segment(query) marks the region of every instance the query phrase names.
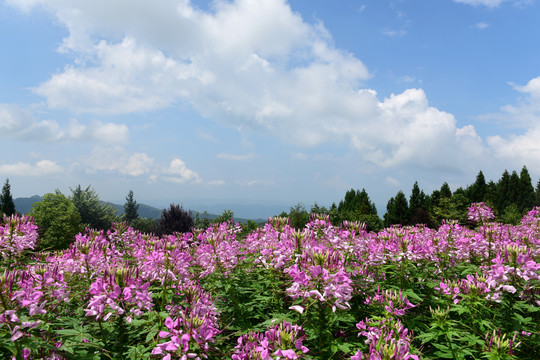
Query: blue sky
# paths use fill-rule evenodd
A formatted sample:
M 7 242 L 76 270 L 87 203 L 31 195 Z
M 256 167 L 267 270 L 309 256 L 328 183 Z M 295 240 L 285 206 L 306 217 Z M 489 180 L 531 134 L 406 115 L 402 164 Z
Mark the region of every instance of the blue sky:
M 389 198 L 401 189 L 408 195 L 415 181 L 429 194 L 446 180 L 454 189 L 472 183 L 479 170 L 495 182 L 504 169 L 519 171 L 526 164 L 535 183 L 540 176 L 540 89 L 539 1 L 529 0 L 411 0 L 329 1 L 325 0 L 147 1 L 0 0 L 0 144 L 3 156 L 0 160 L 0 179 L 9 178 L 15 198 L 60 190 L 68 195 L 70 187 L 92 185 L 103 199 L 122 203 L 129 190 L 133 190 L 138 201 L 162 207 L 173 201 L 189 207 L 220 202 L 249 202 L 289 206 L 299 203 L 327 205 L 340 200 L 349 188 L 365 189 L 382 213 Z

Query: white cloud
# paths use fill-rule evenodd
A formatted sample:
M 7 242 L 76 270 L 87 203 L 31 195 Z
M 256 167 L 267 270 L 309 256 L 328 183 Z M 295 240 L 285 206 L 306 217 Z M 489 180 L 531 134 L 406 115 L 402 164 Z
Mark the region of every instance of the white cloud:
M 489 8 L 494 8 L 498 7 L 504 2 L 513 2 L 515 6 L 520 7 L 526 6 L 527 5 L 533 2 L 535 0 L 454 0 L 455 2 L 475 6 L 485 6 Z
M 285 0 L 243 0 L 215 2 L 212 12 L 199 11 L 186 0 L 172 0 L 155 3 L 139 0 L 129 2 L 49 0 L 13 2 L 26 10 L 38 4 L 54 15 L 70 31 L 60 50 L 70 52 L 77 60 L 36 88 L 36 92 L 44 97 L 50 107 L 102 114 L 113 114 L 160 109 L 179 101 L 186 101 L 203 116 L 236 128 L 262 132 L 298 146 L 315 146 L 329 142 L 345 144 L 357 151 L 360 158 L 382 166 L 416 164 L 427 167 L 440 161 L 441 156 L 451 151 L 454 155 L 449 161 L 457 165 L 469 152 L 464 143 L 481 145 L 476 137 L 460 134 L 453 116 L 430 106 L 422 89 L 411 89 L 381 101 L 373 90 L 360 88 L 370 75 L 365 65 L 351 53 L 335 48 L 328 32 L 321 23 L 309 24 L 293 11 Z M 221 158 L 240 160 L 249 159 L 222 153 Z M 183 182 L 189 177 L 187 173 L 176 178 Z M 121 133 L 121 128 L 115 128 L 110 133 Z M 191 181 L 199 178 L 193 174 Z
M 241 155 L 225 153 L 220 153 L 216 155 L 217 158 L 225 160 L 234 161 L 247 161 L 251 160 L 255 157 L 254 153 L 245 154 Z
M 207 182 L 208 185 L 214 186 L 218 186 L 225 185 L 225 181 L 221 180 L 215 180 Z
M 389 176 L 387 178 L 386 176 L 385 182 L 390 185 L 394 187 L 398 187 L 402 185 L 401 184 L 399 180 L 393 177 Z
M 164 179 L 169 182 L 180 184 L 187 183 L 201 183 L 202 181 L 199 175 L 195 172 L 187 167 L 185 163 L 180 159 L 176 158 L 171 161 L 168 168 L 165 172 L 168 176 L 165 176 Z
M 139 176 L 149 172 L 154 162 L 152 158 L 147 155 L 143 153 L 135 153 L 129 157 L 125 166 L 121 168 L 121 172 L 133 176 Z
M 500 113 L 488 114 L 478 117 L 481 119 L 492 120 L 497 120 L 514 127 L 519 127 L 528 128 L 538 126 L 540 122 L 540 76 L 530 80 L 526 85 L 522 86 L 511 83 L 510 84 L 513 88 L 523 94 L 522 98 L 518 99 L 517 104 L 510 104 L 502 107 Z
M 139 153 L 129 154 L 124 148 L 117 146 L 107 147 L 95 146 L 91 154 L 84 159 L 88 172 L 105 171 L 117 171 L 123 174 L 133 176 L 140 176 L 144 174 L 149 174 L 153 168 L 154 160 L 144 153 Z
M 483 30 L 489 27 L 489 24 L 485 22 L 479 22 L 474 25 L 474 27 L 480 30 Z
M 0 164 L 0 173 L 7 175 L 29 176 L 34 177 L 38 177 L 57 174 L 64 172 L 63 168 L 55 162 L 50 160 L 41 160 L 33 164 L 22 162 L 18 162 L 14 164 Z
M 490 146 L 493 152 L 495 157 L 501 160 L 509 160 L 517 168 L 525 164 L 534 169 L 540 168 L 540 142 L 537 140 L 540 139 L 540 125 L 527 131 L 521 135 L 514 135 L 507 138 L 503 138 L 500 136 L 496 136 L 488 137 L 486 141 Z
M 524 97 L 519 100 L 517 105 L 508 105 L 501 108 L 502 112 L 498 114 L 491 114 L 483 116 L 485 118 L 491 118 L 503 121 L 512 126 L 522 127 L 528 129 L 522 134 L 515 134 L 504 138 L 500 136 L 494 136 L 488 137 L 486 141 L 495 157 L 502 160 L 509 160 L 513 162 L 514 166 L 518 167 L 526 164 L 530 167 L 540 167 L 540 132 L 540 76 L 530 80 L 527 84 L 523 86 L 511 84 L 516 90 L 524 94 Z
M 453 0 L 458 3 L 462 3 L 475 6 L 485 6 L 491 8 L 497 7 L 506 0 Z
M 386 28 L 382 30 L 382 34 L 391 37 L 400 37 L 404 36 L 407 32 L 404 30 L 395 30 L 387 28 Z
M 239 180 L 235 181 L 236 184 L 241 186 L 243 187 L 262 186 L 272 186 L 276 184 L 272 181 L 268 180 L 262 180 L 255 179 L 251 180 Z
M 67 126 L 61 126 L 56 120 L 40 120 L 36 119 L 31 111 L 12 104 L 0 104 L 0 136 L 7 136 L 14 139 L 26 141 L 43 142 L 87 141 L 93 141 L 101 143 L 123 143 L 128 140 L 129 130 L 125 124 L 107 123 L 95 121 L 88 125 L 82 124 L 75 119 L 71 119 Z

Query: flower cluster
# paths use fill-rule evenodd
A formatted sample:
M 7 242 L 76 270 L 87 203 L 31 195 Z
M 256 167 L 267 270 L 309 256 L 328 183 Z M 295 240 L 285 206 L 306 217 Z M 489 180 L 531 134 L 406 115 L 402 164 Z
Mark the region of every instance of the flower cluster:
M 302 359 L 309 349 L 303 345 L 303 340 L 305 340 L 306 336 L 302 327 L 297 325 L 293 325 L 287 322 L 284 322 L 272 327 L 263 334 L 254 332 L 241 336 L 238 340 L 235 352 L 232 356 L 232 360 L 245 360 L 258 359 L 262 360 L 283 359 Z
M 372 320 L 360 321 L 356 326 L 361 331 L 359 335 L 367 337 L 366 343 L 369 344 L 369 351 L 365 354 L 359 350 L 349 359 L 353 360 L 392 359 L 398 360 L 419 359 L 417 355 L 410 354 L 410 343 L 412 339 L 408 329 L 404 327 L 402 323 L 398 320 L 396 321 L 391 318 L 384 318 L 381 320 Z
M 22 216 L 13 215 L 9 217 L 4 214 L 3 224 L 0 228 L 0 251 L 2 258 L 12 257 L 27 249 L 34 249 L 38 236 L 37 227 L 32 218 L 24 215 Z
M 366 304 L 370 304 L 377 303 L 383 306 L 385 310 L 389 316 L 398 315 L 396 316 L 401 316 L 405 315 L 405 311 L 416 306 L 408 300 L 406 295 L 402 294 L 401 288 L 399 291 L 391 290 L 381 291 L 379 287 L 377 291 L 372 297 L 368 297 L 365 301 Z
M 113 315 L 124 316 L 128 311 L 129 315 L 125 318 L 128 323 L 132 321 L 132 315 L 141 315 L 144 310 L 149 311 L 154 305 L 151 297 L 151 293 L 148 289 L 150 285 L 149 283 L 143 283 L 141 279 L 137 277 L 132 277 L 131 271 L 127 271 L 121 268 L 114 272 L 98 278 L 91 284 L 89 292 L 92 296 L 85 311 L 87 316 L 95 316 L 97 320 L 103 316 L 103 320 L 106 321 Z M 106 310 L 108 314 L 102 316 Z
M 469 274 L 466 278 L 458 281 L 446 280 L 441 281 L 435 289 L 440 291 L 444 294 L 452 296 L 455 304 L 457 304 L 463 297 L 463 296 L 468 294 L 475 295 L 481 295 L 490 292 L 489 286 L 484 277 L 476 275 Z
M 173 304 L 165 307 L 170 315 L 165 322 L 165 326 L 168 331 L 159 331 L 159 337 L 168 339 L 168 341 L 158 344 L 153 350 L 151 354 L 162 355 L 164 360 L 170 359 L 172 355 L 178 356 L 181 358 L 196 358 L 199 354 L 204 357 L 209 352 L 211 348 L 210 344 L 220 332 L 217 325 L 219 315 L 213 301 L 208 293 L 206 293 L 198 283 L 180 285 L 177 296 L 181 298 L 180 304 Z
M 285 291 L 293 298 L 314 298 L 322 302 L 330 303 L 334 312 L 336 308 L 343 309 L 351 308 L 348 302 L 352 297 L 352 281 L 349 274 L 346 270 L 343 262 L 340 258 L 339 253 L 324 247 L 305 249 L 302 256 L 298 258 L 297 263 L 287 269 L 283 270 L 292 278 L 293 284 Z
M 468 219 L 475 222 L 479 222 L 484 223 L 486 220 L 490 220 L 495 218 L 493 211 L 483 202 L 477 203 L 472 203 L 468 210 Z

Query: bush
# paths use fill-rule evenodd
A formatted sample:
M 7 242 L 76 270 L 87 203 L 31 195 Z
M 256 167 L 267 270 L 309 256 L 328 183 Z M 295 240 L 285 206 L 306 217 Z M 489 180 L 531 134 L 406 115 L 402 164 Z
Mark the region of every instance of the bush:
M 62 249 L 67 248 L 74 238 L 76 234 L 81 231 L 81 217 L 74 204 L 64 195 L 58 190 L 54 193 L 45 194 L 42 201 L 33 204 L 32 208 L 29 215 L 33 217 L 37 226 L 40 237 L 38 244 L 38 250 L 53 249 Z
M 177 233 L 178 232 L 186 232 L 190 230 L 193 226 L 193 217 L 191 211 L 187 211 L 183 209 L 180 205 L 176 204 L 170 204 L 169 209 L 164 209 L 159 220 L 155 231 L 156 235 L 160 236 Z

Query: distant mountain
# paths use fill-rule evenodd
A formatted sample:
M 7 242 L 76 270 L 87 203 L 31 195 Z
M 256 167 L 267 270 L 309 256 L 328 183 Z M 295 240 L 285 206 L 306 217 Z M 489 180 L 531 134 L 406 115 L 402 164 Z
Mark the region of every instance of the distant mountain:
M 38 195 L 35 195 L 30 197 L 24 198 L 18 198 L 14 199 L 14 202 L 16 210 L 17 211 L 23 214 L 28 213 L 31 209 L 33 204 L 42 200 L 42 197 Z M 138 212 L 139 216 L 147 218 L 160 219 L 162 210 L 145 204 L 139 204 L 139 210 Z M 124 211 L 123 205 L 113 204 L 115 203 L 108 203 L 111 205 L 117 210 L 118 215 L 122 215 Z
M 141 204 L 139 203 L 138 215 L 141 217 L 146 218 L 158 219 L 161 217 L 162 209 L 159 209 L 155 207 L 149 206 L 151 205 Z M 112 203 L 108 203 L 111 205 L 117 210 L 118 215 L 123 215 L 124 211 L 123 205 L 116 204 Z
M 14 199 L 14 203 L 16 211 L 20 213 L 25 214 L 27 213 L 31 210 L 32 206 L 35 202 L 40 202 L 42 199 L 42 197 L 38 195 L 35 195 L 30 197 L 24 198 L 18 198 Z
M 194 216 L 197 211 L 202 215 L 207 210 L 207 217 L 211 220 L 222 214 L 224 210 L 233 210 L 236 222 L 245 223 L 248 219 L 253 220 L 258 223 L 264 223 L 269 216 L 278 215 L 283 210 L 284 206 L 270 206 L 251 204 L 238 204 L 228 203 L 230 204 L 204 205 L 191 206 L 186 210 L 191 210 Z M 33 204 L 42 200 L 42 196 L 37 195 L 25 198 L 18 198 L 14 199 L 16 211 L 26 215 L 31 209 Z M 138 212 L 139 216 L 146 218 L 159 219 L 163 210 L 146 204 L 139 203 L 139 208 Z M 108 202 L 116 210 L 118 215 L 122 215 L 124 212 L 123 205 L 116 204 Z

